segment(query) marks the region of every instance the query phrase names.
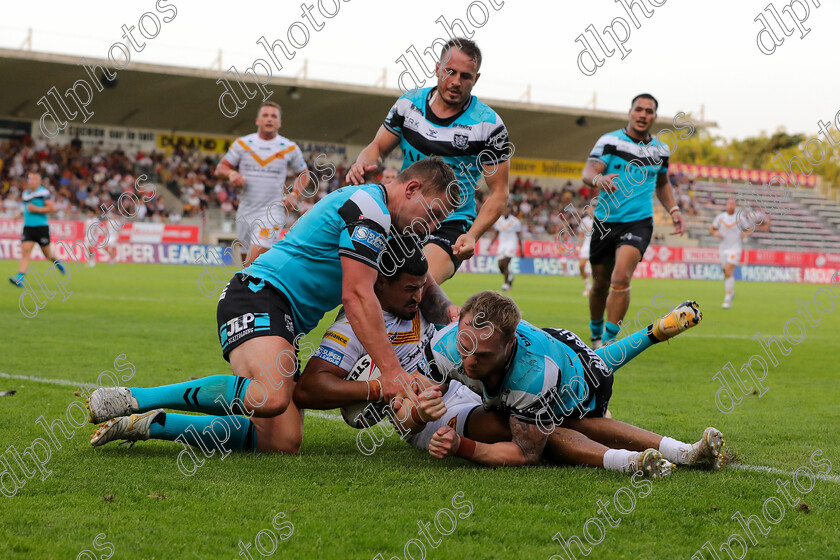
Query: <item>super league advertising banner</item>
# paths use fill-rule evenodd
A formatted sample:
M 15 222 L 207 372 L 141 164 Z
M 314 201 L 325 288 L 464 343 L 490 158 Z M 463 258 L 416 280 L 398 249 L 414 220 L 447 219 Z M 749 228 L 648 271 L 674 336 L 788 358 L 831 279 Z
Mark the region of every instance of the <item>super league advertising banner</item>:
M 810 283 L 824 284 L 829 282 L 840 267 L 840 253 L 792 252 L 748 249 L 743 251 L 741 265 L 735 270 L 735 279 L 745 281 Z M 674 247 L 651 245 L 634 272 L 634 278 L 723 280 L 718 249 L 713 247 Z M 560 252 L 557 245 L 550 241 L 524 241 L 523 246 L 525 258 L 513 258 L 510 265 L 513 274 L 532 274 L 556 276 L 576 276 L 580 274 L 578 254 L 565 255 Z M 491 244 L 479 243 L 477 254 L 471 259 L 462 264 L 458 272 L 499 274 L 495 242 Z
M 116 251 L 116 262 L 148 264 L 179 264 L 229 267 L 234 266 L 230 247 L 200 244 L 200 226 L 142 222 L 135 223 L 127 222 L 120 229 Z M 735 279 L 745 281 L 811 283 L 828 284 L 840 268 L 840 254 L 747 249 L 743 251 L 741 265 L 735 270 Z M 633 275 L 638 278 L 723 280 L 717 247 L 675 247 L 651 245 Z M 555 276 L 579 276 L 578 254 L 566 255 L 561 253 L 554 241 L 523 241 L 524 257 L 514 257 L 510 265 L 513 273 Z M 56 220 L 49 222 L 53 247 L 60 259 L 80 262 L 88 261 L 84 247 L 84 222 Z M 496 242 L 490 244 L 481 241 L 475 256 L 461 265 L 459 273 L 499 274 Z M 20 259 L 21 220 L 0 219 L 0 259 Z M 97 262 L 107 262 L 111 259 L 102 248 L 94 251 Z M 33 252 L 33 259 L 44 260 L 42 253 L 38 250 Z M 94 241 L 103 247 L 101 230 Z

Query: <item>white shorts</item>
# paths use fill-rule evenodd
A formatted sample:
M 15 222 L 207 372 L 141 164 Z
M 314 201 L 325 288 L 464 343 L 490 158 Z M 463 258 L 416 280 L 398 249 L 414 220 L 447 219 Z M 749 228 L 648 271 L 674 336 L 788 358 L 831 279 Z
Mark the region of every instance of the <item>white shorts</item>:
M 589 237 L 584 239 L 583 243 L 581 245 L 579 253 L 579 259 L 589 259 L 590 251 L 591 237 Z
M 247 248 L 256 245 L 266 249 L 271 247 L 278 240 L 281 230 L 280 226 L 274 226 L 266 221 L 265 215 L 253 214 L 255 215 L 237 216 L 236 220 L 237 230 L 237 237 L 241 244 Z
M 120 230 L 115 230 L 108 226 L 108 232 L 107 247 L 113 247 L 113 248 L 117 247 L 118 242 L 119 238 Z
M 497 258 L 511 258 L 516 257 L 518 247 L 516 243 L 512 242 L 513 243 L 499 243 L 497 250 Z
M 432 437 L 437 430 L 444 425 L 448 425 L 454 429 L 459 436 L 463 436 L 469 414 L 474 408 L 482 406 L 480 397 L 468 388 L 457 381 L 451 380 L 449 389 L 442 399 L 448 411 L 441 418 L 434 422 L 428 423 L 424 429 L 416 434 L 409 435 L 405 440 L 414 447 L 427 452 Z
M 739 265 L 741 258 L 742 250 L 738 249 L 729 249 L 727 250 L 720 250 L 720 259 L 722 267 L 728 264 Z

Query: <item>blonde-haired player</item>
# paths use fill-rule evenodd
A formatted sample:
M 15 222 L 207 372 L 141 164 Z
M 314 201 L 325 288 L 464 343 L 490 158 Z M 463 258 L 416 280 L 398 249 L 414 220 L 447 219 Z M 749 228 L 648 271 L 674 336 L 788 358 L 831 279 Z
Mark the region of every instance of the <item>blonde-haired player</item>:
M 742 237 L 746 237 L 745 232 L 750 230 L 750 225 L 741 213 L 736 213 L 737 202 L 733 197 L 727 200 L 726 210 L 715 217 L 710 228 L 711 234 L 720 239 L 719 250 L 721 264 L 724 274 L 725 297 L 721 308 L 730 309 L 735 295 L 734 286 L 735 282 L 734 271 L 740 262 L 742 251 Z
M 286 208 L 283 204 L 287 177 L 290 171 L 294 176 L 294 191 L 297 196 L 309 183 L 308 171 L 302 151 L 294 142 L 278 134 L 281 123 L 281 113 L 279 105 L 273 102 L 263 102 L 256 118 L 257 132 L 236 139 L 215 170 L 216 176 L 228 180 L 234 187 L 243 188 L 236 217 L 237 237 L 241 245 L 241 256 L 245 265 L 249 264 L 260 254 L 265 252 L 278 240 L 281 229 L 285 224 Z

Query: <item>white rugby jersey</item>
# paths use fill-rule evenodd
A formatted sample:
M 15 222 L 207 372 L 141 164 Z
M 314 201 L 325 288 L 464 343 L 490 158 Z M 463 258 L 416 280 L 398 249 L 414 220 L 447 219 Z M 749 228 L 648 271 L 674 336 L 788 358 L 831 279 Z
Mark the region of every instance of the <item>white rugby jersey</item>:
M 245 179 L 245 186 L 241 196 L 237 216 L 252 216 L 265 213 L 271 203 L 283 199 L 287 175 L 301 173 L 307 169 L 302 151 L 294 142 L 280 135 L 268 140 L 261 138 L 257 132 L 239 138 L 232 143 L 224 158 L 230 165 L 238 169 Z
M 579 227 L 579 232 L 582 232 L 584 236 L 584 242 L 589 241 L 592 236 L 594 224 L 594 221 L 592 217 L 588 215 L 582 217 Z
M 390 341 L 403 369 L 409 373 L 413 373 L 424 356 L 423 347 L 430 342 L 436 331 L 435 326 L 426 321 L 419 311 L 411 320 L 401 319 L 388 312 L 384 312 L 385 325 Z M 324 334 L 319 347 L 313 356 L 324 360 L 346 371 L 350 371 L 358 359 L 368 353 L 355 335 L 342 307 L 335 321 Z
M 501 215 L 494 225 L 494 229 L 498 232 L 498 240 L 500 245 L 509 244 L 516 244 L 518 241 L 518 233 L 521 231 L 522 227 L 520 220 L 512 214 L 507 217 Z
M 723 236 L 718 247 L 721 251 L 732 250 L 742 250 L 742 242 L 741 235 L 743 231 L 748 231 L 750 225 L 742 215 L 739 221 L 738 212 L 731 214 L 722 212 L 714 218 L 712 225 Z

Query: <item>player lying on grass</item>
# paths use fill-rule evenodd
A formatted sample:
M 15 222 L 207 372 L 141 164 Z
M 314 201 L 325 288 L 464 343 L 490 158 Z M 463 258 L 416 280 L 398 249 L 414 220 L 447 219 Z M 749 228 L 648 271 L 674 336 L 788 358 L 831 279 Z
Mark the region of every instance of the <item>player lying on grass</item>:
M 649 475 L 667 474 L 670 464 L 663 453 L 672 461 L 683 464 L 701 464 L 714 458 L 722 443 L 719 432 L 713 428 L 706 431 L 702 440 L 692 446 L 615 421 L 608 420 L 604 445 L 597 434 L 584 435 L 598 426 L 581 422 L 576 426 L 570 424 L 550 430 L 543 456 L 555 463 L 585 465 L 629 472 L 645 467 Z M 509 411 L 483 410 L 481 398 L 456 380 L 450 379 L 442 397 L 439 387 L 431 387 L 411 400 L 402 400 L 404 406 L 387 415 L 400 423 L 400 433 L 413 432 L 406 441 L 423 451 L 435 449 L 429 445 L 436 437 L 435 446 L 443 446 L 450 433 L 488 443 L 511 440 L 511 430 L 508 424 Z M 341 312 L 336 321 L 327 329 L 317 353 L 308 363 L 295 392 L 295 402 L 302 408 L 329 409 L 362 403 L 377 393 L 376 380 L 360 381 L 346 379 L 353 366 L 366 354 Z M 422 260 L 413 263 L 408 262 L 391 278 L 380 277 L 375 285 L 384 311 L 392 342 L 405 370 L 428 370 L 431 350 L 427 345 L 435 330 L 418 310 L 426 264 Z M 668 339 L 699 322 L 701 315 L 694 304 L 684 304 L 664 319 L 636 334 L 616 342 L 613 346 L 585 354 L 587 362 L 607 360 L 613 372 L 656 342 Z M 567 331 L 550 329 L 575 345 L 580 352 L 588 350 L 579 338 Z M 387 416 L 381 406 L 372 404 L 367 410 L 375 410 L 374 418 Z M 480 332 L 487 334 L 486 321 L 476 321 Z M 605 410 L 609 394 L 605 386 L 601 393 Z M 581 364 L 579 356 L 568 351 L 564 353 Z M 509 308 L 513 301 L 505 298 L 504 302 Z M 601 362 L 601 374 L 607 367 Z M 611 375 L 603 383 L 612 383 Z M 566 360 L 556 360 L 565 367 Z M 415 417 L 410 408 L 418 409 Z M 545 337 L 556 344 L 557 339 Z
M 614 371 L 652 345 L 672 337 L 698 323 L 701 317 L 695 302 L 684 302 L 662 320 L 595 352 L 573 333 L 562 329 L 540 329 L 522 320 L 519 309 L 511 299 L 490 290 L 473 295 L 463 306 L 460 319 L 437 333 L 427 352 L 430 378 L 443 383 L 442 389 L 454 379 L 480 395 L 484 410 L 471 413 L 468 431 L 462 433 L 447 423 L 437 428 L 429 443 L 429 453 L 438 458 L 456 455 L 488 466 L 517 466 L 537 463 L 543 455 L 552 461 L 586 465 L 630 472 L 640 470 L 651 476 L 664 476 L 670 472 L 672 463 L 719 468 L 724 442 L 722 434 L 714 428 L 707 428 L 699 442 L 690 445 L 604 416 L 611 396 Z
M 302 435 L 302 415 L 291 399 L 299 372 L 296 352 L 299 339 L 314 328 L 325 313 L 341 303 L 357 335 L 381 369 L 382 397 L 389 402 L 401 389 L 397 378 L 406 375 L 389 341 L 374 287 L 378 272 L 377 261 L 392 227 L 399 231 L 413 231 L 441 221 L 452 208 L 444 190 L 455 179 L 451 168 L 439 158 L 427 158 L 407 168 L 389 186 L 371 185 L 344 188 L 325 197 L 300 219 L 288 234 L 249 267 L 236 274 L 221 293 L 217 313 L 219 333 L 224 358 L 230 362 L 233 375 L 215 375 L 201 379 L 153 388 L 108 388 L 95 390 L 87 400 L 92 423 L 111 419 L 92 436 L 92 445 L 101 445 L 113 439 L 174 439 L 182 435 L 195 446 L 195 438 L 222 440 L 214 430 L 221 424 L 229 449 L 298 452 Z M 420 305 L 428 317 L 441 323 L 453 320 L 458 311 L 431 279 Z M 159 413 L 163 408 L 201 412 L 215 417 Z M 230 414 L 246 414 L 252 418 L 243 422 Z M 439 202 L 429 207 L 429 201 L 437 198 Z

